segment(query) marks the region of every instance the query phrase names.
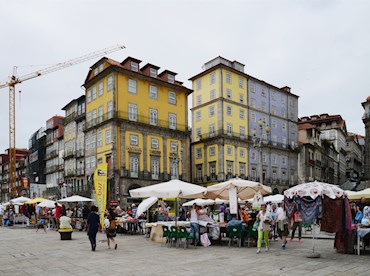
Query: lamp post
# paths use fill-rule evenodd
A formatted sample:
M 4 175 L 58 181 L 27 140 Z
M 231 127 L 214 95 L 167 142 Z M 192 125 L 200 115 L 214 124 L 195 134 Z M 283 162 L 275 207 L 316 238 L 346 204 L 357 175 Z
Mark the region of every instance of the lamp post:
M 253 138 L 252 138 L 254 143 L 254 147 L 258 147 L 259 148 L 260 172 L 259 170 L 260 176 L 260 180 L 259 182 L 263 184 L 263 159 L 262 161 L 263 148 L 264 144 L 268 144 L 267 136 L 270 132 L 270 128 L 269 126 L 264 120 L 260 119 L 259 118 L 258 124 L 260 137 L 257 137 L 257 131 L 254 127 L 252 134 L 253 134 Z M 263 137 L 264 131 L 266 134 L 266 138 L 264 141 Z

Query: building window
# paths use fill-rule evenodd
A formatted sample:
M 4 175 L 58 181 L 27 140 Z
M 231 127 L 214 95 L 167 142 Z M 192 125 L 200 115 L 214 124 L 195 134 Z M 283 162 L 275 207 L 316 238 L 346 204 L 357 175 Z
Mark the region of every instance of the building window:
M 272 120 L 272 128 L 277 128 L 277 121 L 276 120 Z
M 130 134 L 130 145 L 134 146 L 138 146 L 138 139 L 139 141 L 138 135 Z
M 214 100 L 216 98 L 216 94 L 215 89 L 212 89 L 210 92 L 210 100 Z
M 107 79 L 107 91 L 111 91 L 113 88 L 113 76 L 109 76 Z
M 245 150 L 244 149 L 240 149 L 239 152 L 239 156 L 242 158 L 246 157 L 245 156 Z
M 265 88 L 262 87 L 261 89 L 261 93 L 262 97 L 266 97 L 266 93 Z
M 151 162 L 151 175 L 152 179 L 158 180 L 159 179 L 160 169 L 160 161 L 157 159 L 152 159 Z
M 244 126 L 240 126 L 239 129 L 241 139 L 242 138 L 244 138 L 245 134 L 245 127 Z
M 211 147 L 209 147 L 209 156 L 215 156 L 215 147 L 213 146 Z
M 240 119 L 244 119 L 245 118 L 245 114 L 244 109 L 240 109 L 239 114 Z
M 255 93 L 256 88 L 254 83 L 251 83 L 250 86 L 250 92 Z
M 157 76 L 157 70 L 153 68 L 150 68 L 150 75 L 151 77 L 156 78 Z
M 202 158 L 202 148 L 197 148 L 196 151 L 196 158 L 198 159 Z
M 98 109 L 98 123 L 101 123 L 103 120 L 103 115 L 104 113 L 103 106 L 100 106 Z
M 256 159 L 256 152 L 253 151 L 251 154 L 251 159 L 254 161 L 256 161 L 257 157 Z
M 200 121 L 201 119 L 201 110 L 197 111 L 196 112 L 196 121 Z
M 106 138 L 105 136 L 106 141 L 106 145 L 111 144 L 112 142 L 112 134 L 111 136 L 112 132 L 111 129 L 107 129 L 109 130 L 106 130 L 105 134 Z
M 211 180 L 216 180 L 216 162 L 211 162 L 213 163 L 209 163 L 210 177 Z
M 209 127 L 210 137 L 214 137 L 215 133 L 215 126 L 216 125 L 213 124 L 209 125 Z
M 227 155 L 232 156 L 232 151 L 233 153 L 232 149 L 231 145 L 230 147 L 229 145 L 227 148 Z
M 209 109 L 209 116 L 212 117 L 213 117 L 215 112 L 214 111 L 214 106 L 210 106 Z
M 137 112 L 138 114 L 137 105 L 135 104 L 129 103 L 128 108 L 128 116 L 130 121 L 137 121 Z
M 214 84 L 216 79 L 216 77 L 215 73 L 211 73 L 210 76 L 210 84 Z
M 129 79 L 128 82 L 128 92 L 136 94 L 137 92 L 137 84 L 136 80 Z
M 244 86 L 244 79 L 241 77 L 239 77 L 239 88 L 242 88 L 243 90 Z
M 169 118 L 168 116 L 169 124 L 169 128 L 172 129 L 176 129 L 176 115 L 177 114 L 169 113 Z
M 172 104 L 176 104 L 176 93 L 171 91 L 169 91 L 168 94 L 168 103 Z
M 113 103 L 114 102 L 110 101 L 107 103 L 107 107 L 108 119 L 114 118 L 113 117 Z
M 202 83 L 201 79 L 198 79 L 196 82 L 196 88 L 197 90 L 201 90 L 202 88 Z
M 282 125 L 282 130 L 286 130 L 286 123 L 283 122 Z
M 244 94 L 241 94 L 240 92 L 239 97 L 239 101 L 240 103 L 244 103 Z
M 158 95 L 158 90 L 156 86 L 154 86 L 150 85 L 149 88 L 149 98 L 153 100 L 156 100 Z
M 131 177 L 137 178 L 138 177 L 139 167 L 139 161 L 138 157 L 134 156 L 130 156 L 130 177 Z
M 284 147 L 286 147 L 287 141 L 287 140 L 284 136 L 282 139 L 282 143 Z
M 168 83 L 174 84 L 175 78 L 173 75 L 168 74 L 168 75 L 167 79 L 168 77 Z
M 227 89 L 226 92 L 226 98 L 230 100 L 232 99 L 232 93 L 231 89 Z
M 91 90 L 88 90 L 87 93 L 86 99 L 87 103 L 90 103 L 91 101 Z
M 267 155 L 264 153 L 262 156 L 262 162 L 265 163 L 267 162 Z
M 244 163 L 239 163 L 239 175 L 241 176 L 245 176 L 246 170 L 246 164 Z
M 282 117 L 286 118 L 286 111 L 283 107 L 282 112 Z
M 253 122 L 257 122 L 256 118 L 256 114 L 255 113 L 251 113 L 251 121 Z
M 138 72 L 138 66 L 139 68 L 138 63 L 134 62 L 133 62 L 131 60 L 131 70 L 137 72 Z
M 158 149 L 159 147 L 159 140 L 156 138 L 152 138 L 151 141 L 151 148 L 154 149 Z
M 227 114 L 228 116 L 232 116 L 232 107 L 228 105 L 227 108 Z
M 256 107 L 256 100 L 253 98 L 251 98 L 250 101 L 250 106 L 254 108 Z
M 100 82 L 98 85 L 98 95 L 101 96 L 103 95 L 103 82 Z
M 200 138 L 201 136 L 201 128 L 197 128 L 196 131 L 196 137 Z
M 227 172 L 228 178 L 231 178 L 234 174 L 233 166 L 233 162 L 231 161 L 227 161 Z
M 266 102 L 262 102 L 262 111 L 266 112 L 267 108 Z
M 285 167 L 286 163 L 286 159 L 283 155 L 282 160 L 282 165 L 284 165 Z
M 232 128 L 232 124 L 228 123 L 227 124 L 227 133 L 228 135 L 232 135 L 232 130 L 233 132 Z
M 149 123 L 152 125 L 157 125 L 158 123 L 158 113 L 156 109 L 149 109 Z
M 178 151 L 178 143 L 173 141 L 171 141 L 170 144 L 170 149 L 172 153 L 177 153 Z
M 196 168 L 196 179 L 198 182 L 203 181 L 202 165 L 197 165 Z
M 170 165 L 171 175 L 171 179 L 178 179 L 179 177 L 179 164 L 177 160 L 172 160 Z
M 276 115 L 276 106 L 273 105 L 271 108 L 271 113 L 274 115 Z
M 231 84 L 232 82 L 232 78 L 231 73 L 228 73 L 227 71 L 226 76 L 226 83 Z
M 102 133 L 98 133 L 97 138 L 97 147 L 99 147 L 103 146 L 102 139 Z
M 95 77 L 98 73 L 98 68 L 95 68 L 94 71 L 94 75 Z
M 251 172 L 251 176 L 252 180 L 254 180 L 255 182 L 257 174 L 256 172 L 256 168 L 252 168 Z
M 274 102 L 276 99 L 276 93 L 274 90 L 271 95 L 271 98 Z
M 274 165 L 277 165 L 277 159 L 275 154 L 274 153 L 271 157 L 273 166 Z
M 202 101 L 202 99 L 201 95 L 198 95 L 196 98 L 197 105 L 201 105 Z

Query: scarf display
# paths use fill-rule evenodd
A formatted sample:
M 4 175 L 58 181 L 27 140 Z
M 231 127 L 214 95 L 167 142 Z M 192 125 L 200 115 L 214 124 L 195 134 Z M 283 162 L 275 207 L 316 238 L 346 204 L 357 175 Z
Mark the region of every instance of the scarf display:
M 329 197 L 324 196 L 322 202 L 323 209 L 323 213 L 321 223 L 321 231 L 329 232 L 330 233 L 341 232 L 343 228 L 343 215 L 344 217 L 343 208 L 343 198 L 330 199 Z
M 286 197 L 284 199 L 284 205 L 287 217 L 289 218 L 287 219 L 291 219 L 296 211 L 296 204 L 293 199 L 290 199 Z
M 295 197 L 294 200 L 295 201 L 297 210 L 301 212 L 302 218 L 304 223 L 312 223 L 315 219 L 323 217 L 322 216 L 322 212 L 323 208 L 322 203 L 322 199 L 319 195 L 316 199 L 308 198 Z

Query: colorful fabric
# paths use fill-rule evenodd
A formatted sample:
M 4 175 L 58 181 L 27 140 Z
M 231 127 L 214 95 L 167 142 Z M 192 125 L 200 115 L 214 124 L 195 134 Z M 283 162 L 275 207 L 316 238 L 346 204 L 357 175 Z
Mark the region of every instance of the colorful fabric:
M 343 196 L 344 191 L 337 186 L 335 185 L 320 182 L 314 181 L 315 182 L 306 183 L 297 185 L 289 189 L 284 192 L 284 196 L 289 198 L 293 198 L 297 196 L 302 197 L 311 197 L 312 199 L 316 199 L 316 198 L 324 195 L 327 196 L 332 199 L 339 198 Z
M 284 205 L 287 217 L 290 219 L 292 218 L 297 209 L 296 208 L 296 202 L 295 204 L 294 199 L 292 199 L 285 197 L 284 200 Z
M 345 220 L 345 229 L 347 233 L 351 233 L 352 229 L 352 213 L 350 204 L 347 197 L 346 196 L 343 200 L 344 204 Z
M 365 206 L 363 209 L 363 218 L 370 219 L 370 208 L 369 206 Z
M 321 231 L 323 231 L 331 233 L 342 232 L 343 222 L 344 213 L 343 210 L 343 198 L 331 199 L 325 196 L 323 199 L 323 213 L 321 223 Z
M 299 197 L 295 197 L 294 200 L 297 206 L 297 210 L 301 213 L 302 217 L 304 223 L 312 223 L 315 219 L 323 217 L 322 216 L 322 212 L 323 208 L 322 203 L 322 198 L 320 197 L 315 198 L 317 199 L 312 199 L 308 197 L 302 197 L 304 198 Z

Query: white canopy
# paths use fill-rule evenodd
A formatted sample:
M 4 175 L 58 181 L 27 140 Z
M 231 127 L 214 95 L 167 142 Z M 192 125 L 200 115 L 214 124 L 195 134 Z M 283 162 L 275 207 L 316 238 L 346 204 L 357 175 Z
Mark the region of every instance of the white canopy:
M 43 207 L 48 208 L 55 208 L 55 205 L 56 201 L 50 200 L 46 200 L 48 201 L 44 201 L 38 204 L 37 206 L 40 207 L 45 208 Z M 58 203 L 59 207 L 60 206 L 62 205 Z
M 313 199 L 317 198 L 319 196 L 323 196 L 323 195 L 327 196 L 332 199 L 338 198 L 343 196 L 344 191 L 342 189 L 335 185 L 316 181 L 313 182 L 305 183 L 294 186 L 284 192 L 284 196 L 289 197 L 287 198 L 292 198 L 295 196 L 303 197 L 308 196 L 312 198 Z
M 75 195 L 59 200 L 57 201 L 59 202 L 91 202 L 95 200 L 88 198 L 77 195 Z
M 260 183 L 242 179 L 238 178 L 235 178 L 207 187 L 206 191 L 203 193 L 203 197 L 214 199 L 218 198 L 223 199 L 229 199 L 229 189 L 236 188 L 238 198 L 243 199 L 248 199 L 254 196 L 255 192 L 260 191 L 262 195 L 272 194 L 271 188 Z M 196 196 L 199 197 L 199 195 Z
M 137 210 L 136 215 L 135 217 L 137 218 L 143 213 L 146 211 L 158 201 L 158 198 L 156 197 L 149 197 L 141 202 L 138 206 Z
M 272 195 L 264 197 L 263 199 L 265 203 L 270 202 L 275 204 L 279 203 L 284 200 L 284 196 L 280 194 L 275 194 L 277 195 Z
M 186 202 L 183 204 L 182 205 L 182 206 L 187 207 L 192 206 L 194 203 L 199 206 L 204 206 L 213 205 L 215 204 L 215 200 L 209 199 L 203 199 L 197 198 L 199 199 L 196 199 Z
M 22 197 L 18 197 L 10 200 L 11 205 L 12 204 L 16 204 L 17 205 L 31 200 L 30 198 L 21 196 Z
M 360 200 L 362 198 L 369 199 L 370 197 L 370 188 L 368 188 L 363 190 L 355 192 L 345 191 L 345 192 L 350 200 Z
M 177 179 L 157 184 L 135 189 L 129 191 L 131 197 L 137 197 L 141 198 L 146 197 L 171 198 L 195 198 L 190 195 L 202 193 L 206 190 L 204 187 L 198 185 L 192 184 Z

